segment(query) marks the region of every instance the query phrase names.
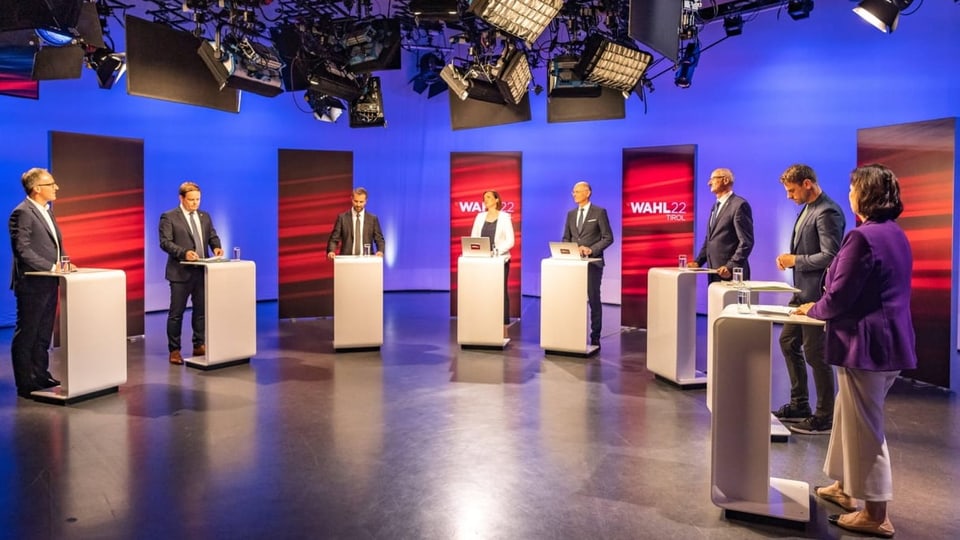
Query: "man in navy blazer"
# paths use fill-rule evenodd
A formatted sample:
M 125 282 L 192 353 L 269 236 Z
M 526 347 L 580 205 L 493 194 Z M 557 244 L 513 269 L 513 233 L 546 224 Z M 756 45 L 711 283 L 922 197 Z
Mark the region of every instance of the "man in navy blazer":
M 168 254 L 165 275 L 170 284 L 171 296 L 166 328 L 168 341 L 169 363 L 182 365 L 181 344 L 182 320 L 188 298 L 192 300 L 193 305 L 191 322 L 192 328 L 193 356 L 205 355 L 205 314 L 204 269 L 196 265 L 182 265 L 180 261 L 195 261 L 207 258 L 210 248 L 217 257 L 224 255 L 220 240 L 214 228 L 209 214 L 200 210 L 201 190 L 195 182 L 186 181 L 179 186 L 179 206 L 162 214 L 159 226 L 160 247 Z
M 338 247 L 341 255 L 363 255 L 363 244 L 371 244 L 371 251 L 381 258 L 385 250 L 383 234 L 377 216 L 365 210 L 368 195 L 366 189 L 361 186 L 352 191 L 352 209 L 348 211 L 338 215 L 329 238 L 327 248 L 328 258 L 332 259 L 336 256 Z M 355 235 L 356 223 L 359 218 L 362 234 L 358 239 Z
M 600 338 L 602 323 L 602 309 L 600 292 L 604 261 L 603 251 L 612 244 L 614 239 L 606 210 L 591 203 L 592 189 L 587 182 L 582 181 L 575 184 L 572 191 L 573 200 L 578 207 L 568 212 L 562 238 L 564 242 L 574 242 L 578 244 L 581 256 L 598 259 L 588 264 L 588 279 L 587 283 L 588 301 L 590 309 L 591 324 L 590 345 L 600 346 Z
M 16 324 L 11 346 L 11 357 L 17 392 L 22 397 L 29 397 L 31 392 L 57 386 L 61 383 L 49 373 L 49 352 L 56 315 L 59 281 L 57 277 L 25 276 L 25 272 L 56 271 L 60 256 L 66 255 L 59 229 L 48 205 L 56 199 L 59 187 L 50 173 L 43 168 L 33 168 L 23 173 L 21 179 L 26 198 L 11 213 L 8 222 L 13 258 L 11 286 L 16 298 Z
M 711 173 L 709 185 L 717 200 L 710 215 L 706 237 L 695 261 L 689 266 L 700 267 L 706 264 L 708 268 L 717 269 L 717 274 L 710 274 L 708 278 L 709 282 L 732 279 L 732 268 L 740 267 L 743 269 L 743 276 L 745 280 L 750 278 L 750 268 L 748 258 L 754 246 L 754 231 L 751 207 L 745 199 L 733 193 L 734 176 L 731 170 L 724 168 L 718 168 Z
M 786 191 L 787 197 L 803 207 L 795 223 L 789 253 L 784 253 L 775 258 L 779 270 L 793 269 L 795 287 L 799 289 L 789 304 L 795 306 L 818 301 L 823 294 L 824 274 L 838 252 L 845 227 L 845 218 L 840 206 L 822 191 L 812 168 L 806 165 L 796 164 L 788 168 L 781 176 L 780 180 Z M 791 382 L 791 400 L 773 413 L 784 422 L 792 422 L 788 426 L 792 431 L 808 434 L 829 434 L 832 428 L 835 396 L 834 370 L 825 362 L 824 329 L 816 326 L 784 324 L 779 340 Z M 817 394 L 816 408 L 812 412 L 810 406 L 805 362 L 810 365 Z

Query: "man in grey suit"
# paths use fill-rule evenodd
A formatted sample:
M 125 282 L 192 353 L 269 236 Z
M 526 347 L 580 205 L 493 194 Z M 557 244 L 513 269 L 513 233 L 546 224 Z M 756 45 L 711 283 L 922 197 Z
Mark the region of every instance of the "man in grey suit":
M 25 272 L 56 271 L 60 256 L 66 255 L 59 229 L 49 205 L 56 199 L 59 187 L 47 169 L 33 168 L 22 174 L 21 181 L 26 197 L 11 213 L 8 222 L 13 258 L 11 286 L 16 298 L 16 324 L 11 346 L 11 358 L 18 396 L 29 397 L 31 392 L 61 385 L 49 372 L 49 352 L 56 315 L 59 281 L 57 277 L 25 276 Z
M 203 356 L 205 352 L 205 312 L 204 269 L 196 265 L 182 265 L 179 261 L 196 261 L 208 257 L 208 248 L 218 257 L 223 255 L 220 239 L 214 228 L 209 213 L 199 210 L 201 191 L 196 183 L 188 181 L 179 186 L 179 206 L 162 214 L 159 226 L 160 247 L 168 254 L 165 272 L 166 279 L 170 282 L 171 298 L 166 327 L 168 340 L 169 360 L 170 364 L 184 364 L 180 350 L 181 344 L 182 320 L 188 298 L 192 299 L 192 339 L 194 356 Z
M 591 324 L 590 343 L 599 347 L 602 323 L 602 308 L 600 292 L 604 261 L 603 251 L 613 243 L 613 236 L 606 210 L 591 203 L 592 189 L 587 182 L 582 181 L 575 184 L 572 191 L 573 198 L 578 207 L 568 212 L 564 228 L 563 241 L 577 243 L 582 257 L 599 259 L 588 264 L 588 278 L 587 283 L 588 301 L 590 309 Z
M 711 173 L 709 185 L 717 200 L 712 209 L 708 223 L 707 234 L 701 249 L 695 260 L 688 264 L 692 267 L 700 267 L 706 264 L 708 268 L 717 269 L 717 274 L 709 274 L 709 282 L 732 279 L 732 268 L 742 267 L 743 276 L 745 280 L 750 278 L 750 268 L 748 258 L 754 246 L 754 232 L 751 206 L 745 199 L 733 193 L 734 175 L 730 169 L 718 168 Z
M 363 255 L 363 245 L 371 245 L 371 251 L 382 258 L 385 249 L 383 234 L 377 216 L 365 210 L 368 194 L 366 189 L 361 186 L 352 191 L 352 209 L 348 211 L 338 215 L 329 238 L 327 248 L 328 258 L 332 259 L 336 256 L 338 247 L 341 255 Z M 359 235 L 355 234 L 357 229 L 363 232 Z M 376 251 L 372 250 L 375 243 Z
M 776 259 L 777 267 L 781 270 L 793 268 L 795 287 L 799 289 L 789 304 L 795 306 L 818 301 L 823 293 L 825 272 L 838 252 L 845 228 L 845 217 L 840 207 L 822 191 L 812 168 L 806 165 L 799 164 L 790 166 L 780 177 L 789 199 L 804 207 L 795 222 L 790 252 L 779 255 Z M 783 421 L 790 422 L 787 427 L 795 432 L 809 434 L 829 434 L 832 429 L 835 389 L 833 369 L 824 360 L 824 328 L 815 326 L 784 324 L 779 338 L 791 383 L 791 400 L 773 414 Z M 817 394 L 816 411 L 810 409 L 805 361 L 810 365 Z

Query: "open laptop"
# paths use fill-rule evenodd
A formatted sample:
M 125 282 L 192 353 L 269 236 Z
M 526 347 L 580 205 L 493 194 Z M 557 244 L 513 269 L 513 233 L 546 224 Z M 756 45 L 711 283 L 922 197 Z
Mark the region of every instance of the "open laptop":
M 550 253 L 552 258 L 561 259 L 566 259 L 579 260 L 582 258 L 579 251 L 579 247 L 576 243 L 570 242 L 549 242 Z
M 466 237 L 461 237 L 462 256 L 469 257 L 491 257 L 491 250 L 489 238 L 485 237 Z

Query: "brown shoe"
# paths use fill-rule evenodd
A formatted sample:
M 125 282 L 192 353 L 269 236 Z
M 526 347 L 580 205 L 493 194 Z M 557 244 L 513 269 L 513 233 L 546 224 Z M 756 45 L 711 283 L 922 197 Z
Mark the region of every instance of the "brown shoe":
M 205 345 L 201 344 L 202 345 L 198 345 L 194 346 L 193 351 L 193 356 L 204 356 L 205 354 Z
M 852 512 L 858 509 L 856 500 L 845 493 L 834 485 L 829 486 L 822 486 L 815 489 L 816 496 L 837 505 L 847 512 Z
M 837 516 L 829 516 L 829 521 L 844 529 L 856 532 L 887 538 L 892 538 L 895 533 L 894 527 L 887 516 L 882 522 L 872 521 L 865 511 L 858 511 Z
M 174 350 L 169 353 L 169 361 L 171 364 L 175 364 L 179 365 L 184 363 L 184 361 L 179 350 Z

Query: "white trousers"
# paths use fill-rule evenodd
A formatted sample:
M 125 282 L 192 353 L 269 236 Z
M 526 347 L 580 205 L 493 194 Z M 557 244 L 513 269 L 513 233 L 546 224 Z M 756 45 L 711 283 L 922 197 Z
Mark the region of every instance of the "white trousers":
M 892 501 L 892 475 L 889 455 L 884 432 L 884 403 L 887 393 L 900 371 L 869 371 L 837 367 L 838 392 L 834 408 L 833 425 L 823 472 L 832 479 L 840 481 L 845 493 L 855 498 L 870 501 Z

